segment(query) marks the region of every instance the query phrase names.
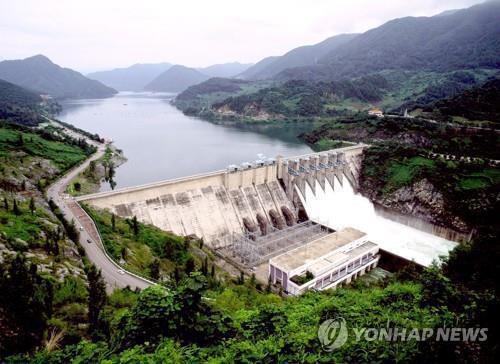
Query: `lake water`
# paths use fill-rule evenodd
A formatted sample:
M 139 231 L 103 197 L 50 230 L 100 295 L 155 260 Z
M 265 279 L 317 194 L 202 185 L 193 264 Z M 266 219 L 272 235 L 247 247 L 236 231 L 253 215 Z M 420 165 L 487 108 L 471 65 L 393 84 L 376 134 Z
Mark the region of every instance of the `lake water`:
M 57 118 L 90 132 L 97 133 L 103 137 L 113 140 L 116 147 L 124 151 L 127 162 L 118 168 L 114 179 L 117 184 L 116 188 L 126 187 L 226 168 L 229 164 L 238 164 L 258 159 L 257 154 L 261 153 L 267 157 L 300 155 L 311 152 L 310 148 L 295 137 L 303 130 L 290 127 L 286 129 L 255 127 L 238 128 L 218 125 L 185 115 L 168 102 L 173 96 L 144 93 L 121 93 L 109 99 L 73 100 L 63 103 L 63 111 Z M 103 184 L 101 190 L 109 190 L 108 184 Z

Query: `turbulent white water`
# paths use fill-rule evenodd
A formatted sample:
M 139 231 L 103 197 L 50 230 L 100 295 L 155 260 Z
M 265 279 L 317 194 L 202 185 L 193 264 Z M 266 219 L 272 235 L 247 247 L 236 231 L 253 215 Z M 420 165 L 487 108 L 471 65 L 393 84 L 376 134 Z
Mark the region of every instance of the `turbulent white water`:
M 333 187 L 326 181 L 324 191 L 316 181 L 316 195 L 312 191 L 310 187 L 306 182 L 306 197 L 298 190 L 299 196 L 310 219 L 336 230 L 346 227 L 353 227 L 367 233 L 368 239 L 378 244 L 384 250 L 426 266 L 430 265 L 433 260 L 438 260 L 440 255 L 446 255 L 458 244 L 453 242 L 399 223 L 387 219 L 376 214 L 374 206 L 369 199 L 355 193 L 347 178 L 343 178 L 343 185 L 335 178 Z

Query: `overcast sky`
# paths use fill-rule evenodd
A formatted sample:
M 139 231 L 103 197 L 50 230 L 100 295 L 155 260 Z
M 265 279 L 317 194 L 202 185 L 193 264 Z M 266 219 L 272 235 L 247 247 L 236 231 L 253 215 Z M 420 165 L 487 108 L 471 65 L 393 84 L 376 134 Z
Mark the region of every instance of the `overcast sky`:
M 42 0 L 0 0 L 0 59 L 24 58 L 36 54 L 44 54 L 60 65 L 84 72 L 126 66 L 136 63 L 167 62 L 199 67 L 217 63 L 236 61 L 244 63 L 254 63 L 267 56 L 282 54 L 295 47 L 319 42 L 328 37 L 342 33 L 362 32 L 395 18 L 407 16 L 430 16 L 449 9 L 463 8 L 483 1 L 479 0 L 421 0 L 417 1 L 399 0 L 259 0 L 89 0 L 82 1 Z

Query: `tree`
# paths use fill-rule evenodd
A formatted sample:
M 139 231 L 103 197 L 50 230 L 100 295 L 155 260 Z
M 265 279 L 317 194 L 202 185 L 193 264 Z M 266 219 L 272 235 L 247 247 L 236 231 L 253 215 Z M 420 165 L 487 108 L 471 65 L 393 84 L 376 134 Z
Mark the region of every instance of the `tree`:
M 272 289 L 272 280 L 270 275 L 269 274 L 268 281 L 268 282 L 266 286 L 266 293 L 271 293 Z
M 65 225 L 67 235 L 74 243 L 78 242 L 80 237 L 79 232 L 76 227 L 74 220 L 73 219 L 68 223 Z
M 120 254 L 121 254 L 121 258 L 124 260 L 126 260 L 127 256 L 127 249 L 124 245 L 121 249 Z
M 60 253 L 59 242 L 57 238 L 57 236 L 54 240 L 54 242 L 52 246 L 52 253 L 57 256 Z
M 111 220 L 112 230 L 115 231 L 116 227 L 115 215 L 113 213 L 111 216 Z
M 114 339 L 114 344 L 121 349 L 144 343 L 146 341 L 154 344 L 158 343 L 163 337 L 173 336 L 177 328 L 176 324 L 179 308 L 175 301 L 174 291 L 165 289 L 163 286 L 156 285 L 144 289 L 140 294 L 136 302 L 125 316 L 124 315 L 118 325 L 119 329 Z
M 30 351 L 41 342 L 46 327 L 47 321 L 52 316 L 52 308 L 53 288 L 49 280 L 44 279 L 38 274 L 36 265 L 28 263 L 23 255 L 18 254 L 4 273 L 0 267 L 0 312 L 2 312 L 2 333 L 0 341 L 0 357 L 20 352 Z
M 39 179 L 37 182 L 37 187 L 39 191 L 43 191 L 44 185 L 43 181 L 41 180 L 43 179 Z
M 18 135 L 17 145 L 21 147 L 24 146 L 24 141 L 23 136 L 20 132 Z
M 192 256 L 189 256 L 187 260 L 186 259 L 185 268 L 185 273 L 188 274 L 189 274 L 194 271 L 195 267 L 195 262 Z
M 255 273 L 252 273 L 249 283 L 251 287 L 255 287 L 256 285 L 256 278 Z
M 94 175 L 96 167 L 96 161 L 91 161 L 89 164 L 89 171 L 92 176 Z
M 22 213 L 19 207 L 18 206 L 17 201 L 18 200 L 14 199 L 13 204 L 13 213 L 17 216 L 21 215 Z
M 180 271 L 179 267 L 176 266 L 174 270 L 173 277 L 174 281 L 176 282 L 174 283 L 179 283 L 181 274 Z
M 80 182 L 76 182 L 73 184 L 74 186 L 75 191 L 79 191 L 77 192 L 81 191 L 81 184 Z
M 244 276 L 244 272 L 242 271 L 240 271 L 240 274 L 237 281 L 237 284 L 242 285 L 244 284 L 245 280 Z
M 3 200 L 4 204 L 4 208 L 7 212 L 9 209 L 9 204 L 7 198 L 8 197 L 4 197 L 4 202 Z
M 139 224 L 136 216 L 134 214 L 132 221 L 132 229 L 135 236 L 137 236 L 139 232 Z
M 36 209 L 35 202 L 33 197 L 31 197 L 29 205 L 30 210 L 32 215 L 33 215 Z
M 110 181 L 114 179 L 113 178 L 115 174 L 115 168 L 113 163 L 111 161 L 109 164 L 108 174 L 108 178 Z
M 205 256 L 205 258 L 201 268 L 201 271 L 204 276 L 207 276 L 208 274 L 208 256 Z
M 150 268 L 149 266 L 150 271 L 150 275 L 152 279 L 158 280 L 160 277 L 160 263 L 159 259 L 155 258 L 154 258 L 150 264 Z
M 422 300 L 426 306 L 427 305 L 439 308 L 440 307 L 450 306 L 456 297 L 457 293 L 449 278 L 445 276 L 437 266 L 432 266 L 425 269 L 421 274 L 422 290 Z
M 101 313 L 107 301 L 106 290 L 106 286 L 101 274 L 101 271 L 97 269 L 94 265 L 90 265 L 86 270 L 88 285 L 88 309 L 89 331 L 90 336 L 95 340 L 99 340 L 106 336 L 107 330 L 107 325 Z

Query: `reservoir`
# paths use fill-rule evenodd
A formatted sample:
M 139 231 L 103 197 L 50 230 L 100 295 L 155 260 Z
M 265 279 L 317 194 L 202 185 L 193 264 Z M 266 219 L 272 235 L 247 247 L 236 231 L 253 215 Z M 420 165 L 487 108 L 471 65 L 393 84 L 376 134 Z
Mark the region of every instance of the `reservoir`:
M 143 93 L 121 93 L 114 97 L 106 99 L 84 100 L 69 100 L 63 104 L 63 110 L 58 119 L 90 132 L 97 133 L 102 137 L 113 140 L 116 147 L 123 150 L 127 162 L 117 168 L 115 178 L 116 188 L 121 188 L 222 169 L 231 164 L 239 164 L 256 160 L 259 153 L 269 157 L 298 155 L 311 152 L 310 148 L 295 137 L 304 130 L 292 127 L 284 129 L 259 127 L 259 131 L 254 127 L 239 128 L 218 125 L 185 115 L 169 103 L 174 95 Z M 102 191 L 109 190 L 109 185 L 105 183 L 101 186 Z

